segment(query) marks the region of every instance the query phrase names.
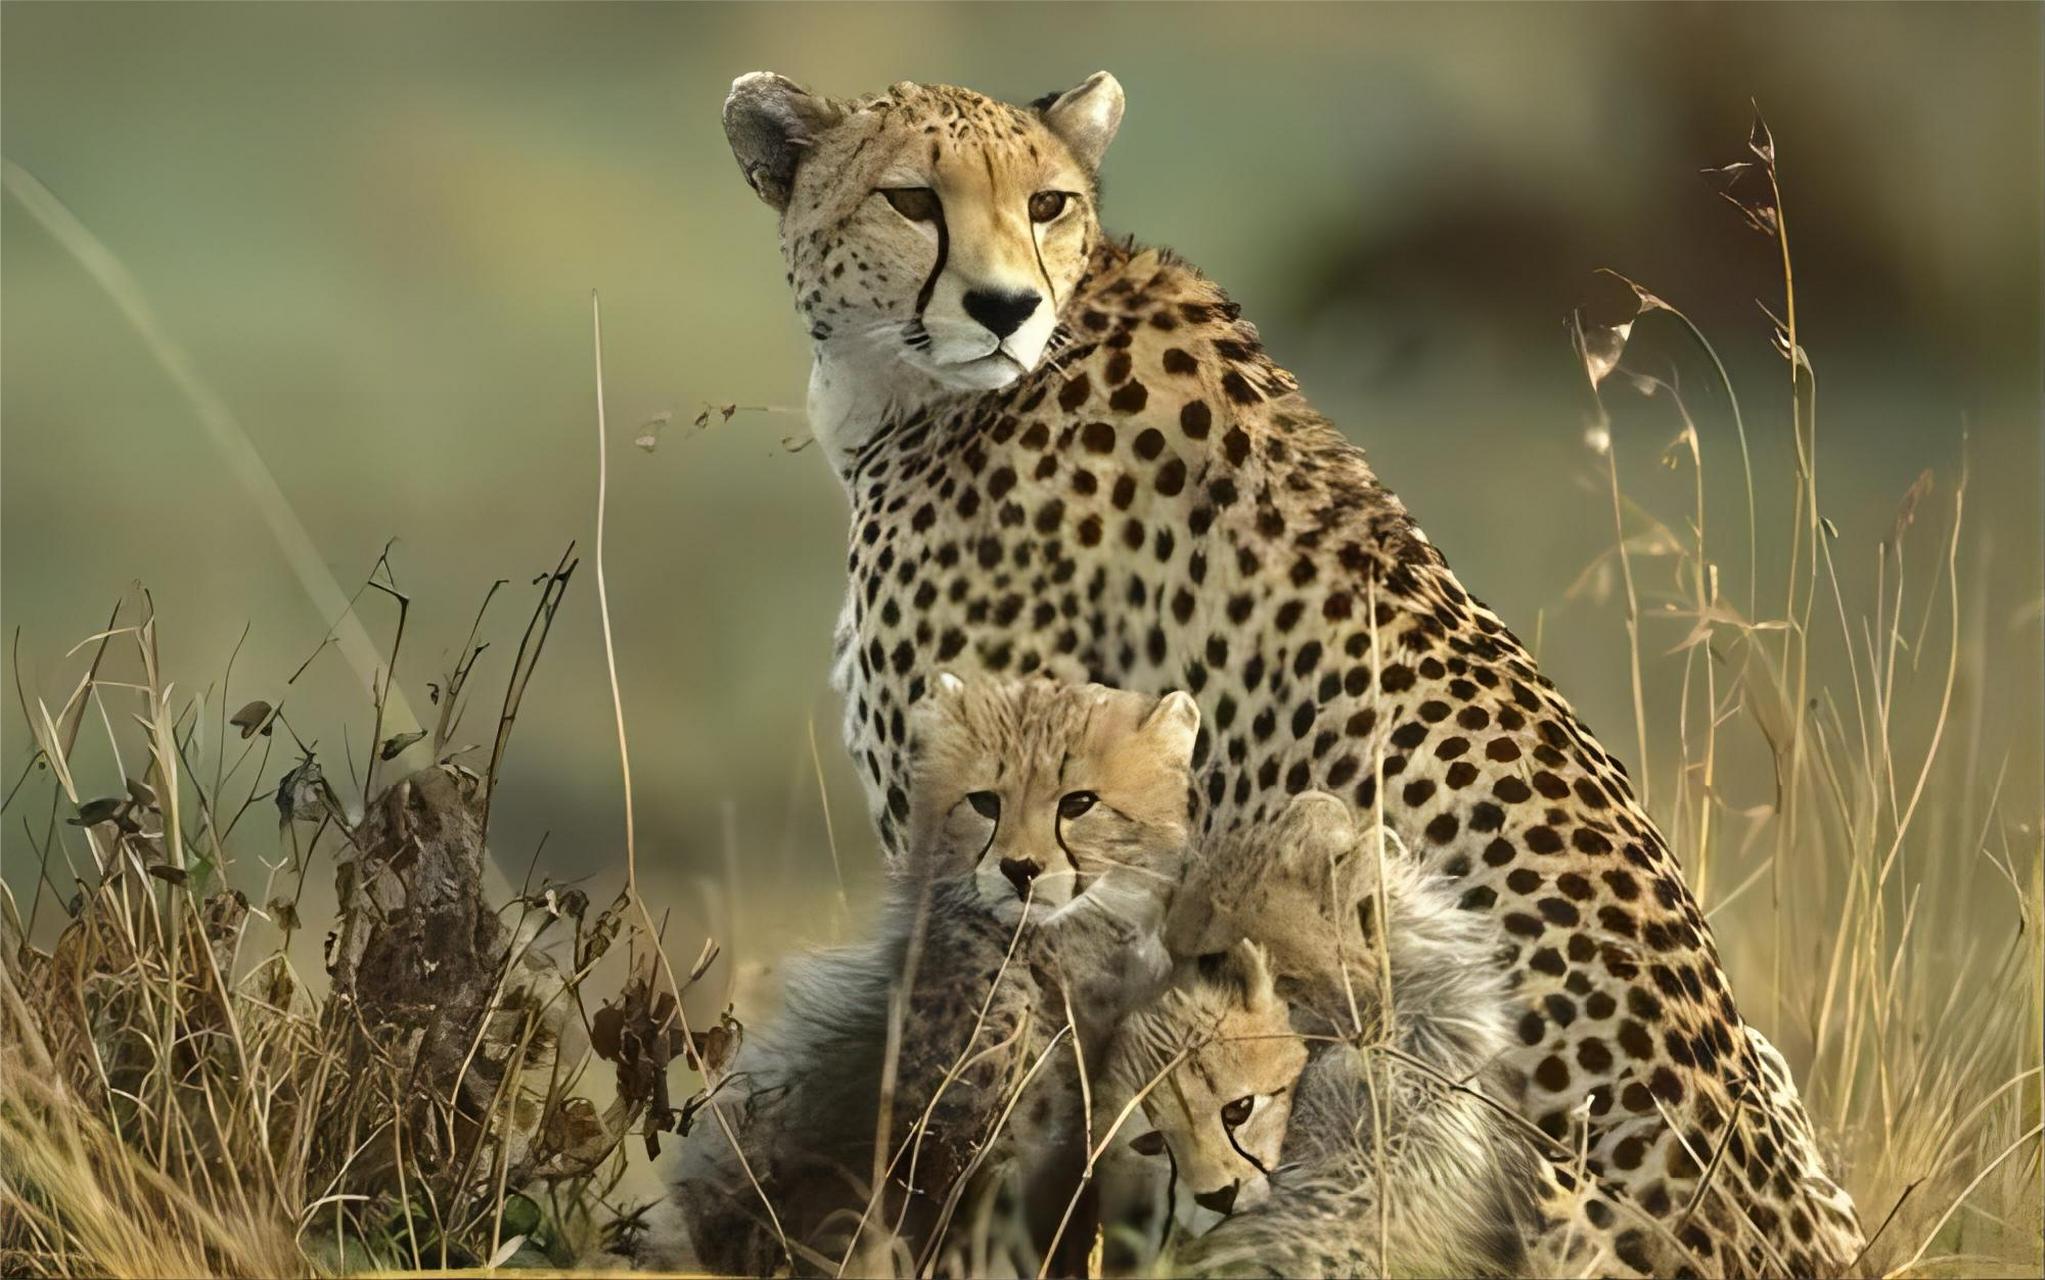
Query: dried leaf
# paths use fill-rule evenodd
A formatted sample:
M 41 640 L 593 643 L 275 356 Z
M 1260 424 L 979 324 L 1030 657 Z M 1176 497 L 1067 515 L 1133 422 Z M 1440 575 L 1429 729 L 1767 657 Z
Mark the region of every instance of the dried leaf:
M 240 729 L 240 737 L 245 740 L 260 732 L 267 736 L 271 731 L 271 721 L 275 712 L 269 703 L 256 699 L 246 704 L 229 719 L 230 724 Z
M 69 825 L 85 827 L 112 820 L 127 805 L 127 799 L 120 797 L 109 797 L 91 800 L 79 806 L 76 817 L 67 820 Z
M 1772 344 L 1778 353 L 1797 367 L 1808 373 L 1814 372 L 1807 353 L 1800 344 L 1791 344 L 1787 324 L 1764 304 L 1756 300 L 1756 304 L 1774 324 Z
M 1638 308 L 1636 315 L 1652 310 L 1666 310 L 1674 312 L 1675 308 L 1635 281 L 1619 272 L 1608 268 L 1599 268 L 1597 274 L 1608 276 L 1627 286 L 1634 293 Z
M 1931 492 L 1933 485 L 1933 475 L 1930 469 L 1923 470 L 1906 492 L 1900 504 L 1892 530 L 1892 540 L 1900 540 L 1905 532 L 1914 524 L 1918 507 L 1924 498 Z
M 379 754 L 381 760 L 388 762 L 394 759 L 410 747 L 426 738 L 428 733 L 424 730 L 419 730 L 408 733 L 395 735 L 385 740 L 381 746 Z
M 591 1017 L 590 1037 L 593 1050 L 606 1061 L 617 1062 L 622 1049 L 623 1011 L 619 1008 L 606 1004 Z
M 561 1105 L 548 1113 L 545 1124 L 544 1137 L 547 1148 L 559 1154 L 561 1162 L 571 1166 L 591 1166 L 604 1158 L 615 1145 L 614 1137 L 593 1104 L 586 1098 L 573 1096 L 564 1099 Z
M 1614 326 L 1579 326 L 1579 347 L 1592 387 L 1597 389 L 1617 367 L 1633 327 L 1633 321 L 1627 321 Z
M 683 1139 L 688 1136 L 696 1115 L 709 1102 L 710 1094 L 707 1089 L 697 1093 L 685 1101 L 675 1120 L 675 1130 Z
M 147 868 L 150 875 L 174 885 L 184 885 L 189 881 L 189 875 L 185 869 L 165 864 L 155 864 Z
M 1710 640 L 1716 627 L 1722 626 L 1744 633 L 1769 632 L 1785 630 L 1788 624 L 1778 620 L 1751 622 L 1731 607 L 1714 601 L 1701 610 L 1687 615 L 1695 619 L 1692 630 L 1683 640 L 1666 652 L 1670 654 L 1680 653 Z
M 315 821 L 325 816 L 325 788 L 323 771 L 315 759 L 309 757 L 281 777 L 275 790 L 275 802 L 282 822 L 299 821 Z
M 126 782 L 129 799 L 133 805 L 152 810 L 158 807 L 154 790 L 144 782 L 129 777 Z
M 1749 148 L 1762 155 L 1758 148 L 1765 146 L 1767 153 L 1763 158 L 1771 162 L 1760 167 L 1751 162 L 1738 162 L 1700 171 L 1717 183 L 1719 196 L 1739 210 L 1750 227 L 1769 236 L 1779 236 L 1780 221 L 1776 206 L 1776 194 L 1772 176 L 1773 143 L 1756 115 L 1756 132 L 1750 134 Z
M 278 927 L 287 931 L 295 931 L 302 926 L 295 902 L 279 897 L 271 900 L 267 907 L 268 912 Z
M 248 901 L 246 895 L 238 890 L 229 889 L 216 893 L 205 900 L 202 911 L 202 922 L 208 939 L 217 943 L 232 937 L 240 929 L 248 914 Z
M 1751 128 L 1747 146 L 1750 151 L 1772 168 L 1776 158 L 1772 134 L 1757 108 Z
M 715 960 L 720 951 L 718 944 L 712 939 L 706 938 L 702 949 L 696 961 L 692 966 L 687 981 L 692 984 L 700 979 Z
M 696 1069 L 707 1074 L 721 1074 L 736 1048 L 737 1038 L 721 1024 L 694 1035 L 693 1053 Z

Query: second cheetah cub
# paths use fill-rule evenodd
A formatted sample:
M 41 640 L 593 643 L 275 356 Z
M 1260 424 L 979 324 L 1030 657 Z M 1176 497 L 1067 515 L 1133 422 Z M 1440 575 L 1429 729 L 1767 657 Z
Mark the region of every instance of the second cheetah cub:
M 1448 893 L 1392 848 L 1379 852 L 1339 799 L 1307 791 L 1271 827 L 1230 837 L 1202 856 L 1175 902 L 1166 936 L 1174 955 L 1209 956 L 1249 939 L 1262 948 L 1274 991 L 1288 1003 L 1297 1040 L 1239 1053 L 1238 1061 L 1259 1069 L 1208 1082 L 1204 1109 L 1180 1107 L 1177 1093 L 1153 1094 L 1148 1113 L 1182 1169 L 1235 1170 L 1237 1183 L 1203 1189 L 1202 1203 L 1234 1214 L 1178 1252 L 1173 1264 L 1185 1274 L 1291 1275 L 1510 1275 L 1521 1270 L 1524 1223 L 1546 1175 L 1545 1163 L 1498 1110 L 1472 1092 L 1496 1087 L 1497 1059 L 1510 1040 L 1503 983 L 1485 956 L 1482 936 Z M 1123 1054 L 1170 1042 L 1139 1013 L 1124 1027 Z M 1270 1081 L 1280 1059 L 1299 1077 L 1288 1097 Z M 1281 1155 L 1270 1160 L 1271 1126 L 1257 1127 L 1266 1114 L 1280 1118 Z

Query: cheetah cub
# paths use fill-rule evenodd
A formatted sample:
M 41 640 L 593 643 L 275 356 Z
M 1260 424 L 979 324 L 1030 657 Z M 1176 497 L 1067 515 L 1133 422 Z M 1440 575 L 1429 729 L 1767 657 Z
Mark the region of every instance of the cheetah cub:
M 1502 1113 L 1468 1090 L 1486 1091 L 1510 1036 L 1503 981 L 1485 958 L 1482 933 L 1440 881 L 1427 878 L 1394 847 L 1382 852 L 1337 798 L 1308 791 L 1295 799 L 1272 827 L 1231 837 L 1205 853 L 1183 887 L 1168 924 L 1167 943 L 1176 955 L 1208 956 L 1247 937 L 1262 947 L 1275 992 L 1291 1010 L 1292 1048 L 1269 1045 L 1245 1061 L 1257 1069 L 1210 1082 L 1198 1106 L 1185 1106 L 1179 1093 L 1152 1094 L 1148 1114 L 1181 1168 L 1235 1180 L 1203 1189 L 1202 1203 L 1234 1214 L 1177 1253 L 1175 1268 L 1200 1275 L 1511 1275 L 1523 1268 L 1522 1235 L 1546 1167 Z M 1167 1002 L 1124 1027 L 1124 1057 L 1154 1059 L 1172 1043 Z M 1283 1065 L 1298 1077 L 1288 1099 L 1281 1085 Z
M 1087 1120 L 1078 1063 L 1095 1073 L 1128 1006 L 1149 999 L 1171 974 L 1161 937 L 1171 892 L 1182 876 L 1191 804 L 1190 761 L 1199 718 L 1192 700 L 1032 681 L 970 684 L 941 675 L 909 725 L 914 764 L 908 847 L 893 867 L 876 935 L 857 945 L 816 953 L 790 966 L 781 1015 L 743 1048 L 713 1115 L 699 1118 L 684 1145 L 678 1195 L 700 1264 L 731 1273 L 837 1271 L 842 1258 L 861 1274 L 919 1270 L 1035 1274 L 1040 1255 L 1080 1180 Z M 1093 1232 L 1067 1233 L 1083 1251 Z

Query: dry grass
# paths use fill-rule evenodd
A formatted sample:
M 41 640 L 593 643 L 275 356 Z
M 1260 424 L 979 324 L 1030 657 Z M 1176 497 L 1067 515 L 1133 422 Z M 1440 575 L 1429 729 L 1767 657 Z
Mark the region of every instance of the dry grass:
M 482 769 L 470 770 L 456 737 L 480 650 L 482 615 L 437 691 L 435 724 L 399 730 L 389 678 L 409 606 L 383 560 L 364 588 L 395 603 L 390 658 L 378 659 L 348 601 L 349 656 L 379 674 L 369 752 L 347 799 L 311 762 L 286 713 L 290 687 L 228 720 L 232 659 L 218 691 L 185 696 L 160 668 L 146 595 L 72 652 L 79 680 L 56 705 L 19 691 L 39 749 L 5 806 L 42 866 L 27 907 L 6 896 L 0 981 L 0 1269 L 11 1275 L 275 1275 L 586 1259 L 613 1218 L 628 1129 L 652 1135 L 704 1112 L 734 1026 L 691 1033 L 675 995 L 703 976 L 714 947 L 683 975 L 670 971 L 636 881 L 628 810 L 624 893 L 593 917 L 581 892 L 528 884 L 512 902 L 485 903 L 475 874 L 452 902 L 428 900 L 407 858 L 478 871 L 495 778 L 574 561 L 541 575 Z M 1980 701 L 1955 697 L 1961 674 L 1986 663 L 1970 593 L 1996 589 L 1966 570 L 1965 472 L 1913 486 L 1870 557 L 1824 518 L 1816 368 L 1798 340 L 1794 276 L 1772 142 L 1758 126 L 1746 161 L 1722 172 L 1730 199 L 1782 255 L 1780 324 L 1795 461 L 1779 505 L 1752 469 L 1746 421 L 1717 352 L 1682 311 L 1637 285 L 1623 316 L 1577 327 L 1597 409 L 1591 432 L 1615 540 L 1579 585 L 1588 596 L 1609 579 L 1630 641 L 1634 752 L 1644 796 L 1679 850 L 1723 944 L 1748 1016 L 1781 1044 L 1871 1232 L 1871 1275 L 2037 1274 L 2041 1267 L 2040 1140 L 2045 890 L 2036 779 L 2011 777 Z M 1663 515 L 1627 495 L 1628 438 L 1653 411 L 1672 415 L 1676 432 L 1661 460 L 1693 481 L 1687 509 Z M 294 965 L 300 903 L 314 867 L 337 877 L 343 916 L 328 978 L 307 980 Z M 1717 380 L 1687 396 L 1625 355 L 1656 326 Z M 235 850 L 266 834 L 282 743 L 298 742 L 278 826 L 285 858 L 258 871 Z M 393 919 L 467 910 L 465 946 L 429 957 Z M 1737 447 L 1743 481 L 1730 509 L 1706 496 L 1706 451 Z M 73 776 L 87 722 L 106 735 L 118 775 Z M 616 1065 L 619 1098 L 600 1113 L 583 1081 L 593 1051 Z M 670 1058 L 710 1077 L 680 1109 L 669 1106 Z M 608 955 L 623 994 L 595 1011 L 583 999 Z M 408 759 L 424 767 L 379 787 L 379 768 Z M 627 703 L 612 678 L 622 764 Z
M 2008 777 L 2007 753 L 2024 745 L 1989 741 L 1982 705 L 1955 698 L 1961 671 L 1984 672 L 1986 643 L 1967 593 L 2012 590 L 1967 572 L 1966 474 L 1924 475 L 1901 497 L 1893 524 L 1865 556 L 1822 513 L 1817 370 L 1798 337 L 1794 272 L 1772 138 L 1758 119 L 1743 160 L 1716 171 L 1726 197 L 1780 253 L 1783 299 L 1773 338 L 1787 370 L 1794 461 L 1785 523 L 1758 496 L 1739 399 L 1710 341 L 1677 307 L 1629 280 L 1630 302 L 1613 323 L 1578 325 L 1579 347 L 1597 402 L 1588 438 L 1601 455 L 1615 533 L 1612 551 L 1578 585 L 1615 575 L 1622 584 L 1642 791 L 1680 854 L 1725 950 L 1745 1012 L 1789 1054 L 1808 1106 L 1875 1239 L 1861 1265 L 1869 1274 L 2037 1274 L 2040 1268 L 2041 824 L 2035 780 Z M 1672 379 L 1634 371 L 1623 353 L 1653 325 L 1703 358 L 1725 407 L 1713 434 L 1740 452 L 1745 530 L 1706 501 L 1704 434 Z M 1635 393 L 1627 421 L 1650 416 L 1639 398 L 1665 405 L 1677 428 L 1660 461 L 1693 479 L 1691 509 L 1666 519 L 1628 499 L 1620 483 L 1619 434 L 1605 400 L 1617 388 Z M 1677 668 L 1677 697 L 1656 704 L 1647 692 L 1654 663 Z M 1765 551 L 1786 546 L 1779 579 L 1770 579 Z M 1675 640 L 1663 654 L 1646 648 L 1651 628 Z
M 583 994 L 621 926 L 626 900 L 593 915 L 582 892 L 543 884 L 494 906 L 483 901 L 483 824 L 517 706 L 575 565 L 566 557 L 539 581 L 538 600 L 508 682 L 487 774 L 468 769 L 454 740 L 480 647 L 476 631 L 445 680 L 435 728 L 375 738 L 354 803 L 344 801 L 292 728 L 286 703 L 251 703 L 228 720 L 226 692 L 183 700 L 158 669 L 156 623 L 144 595 L 140 621 L 90 639 L 86 674 L 62 706 L 22 698 L 39 747 L 9 806 L 36 794 L 31 778 L 50 775 L 41 833 L 23 821 L 42 869 L 27 909 L 9 893 L 0 981 L 0 1262 L 8 1275 L 273 1275 L 397 1266 L 442 1267 L 521 1257 L 564 1264 L 586 1251 L 607 1219 L 601 1200 L 622 1166 L 618 1143 L 636 1119 L 663 1126 L 672 1117 L 646 1078 L 663 1074 L 673 1040 L 650 1014 L 643 971 L 614 1010 L 587 1010 Z M 339 903 L 321 981 L 307 982 L 294 963 L 306 879 L 315 866 L 335 878 Z M 101 799 L 71 773 L 81 729 L 90 718 L 106 731 L 122 781 Z M 251 878 L 234 855 L 268 809 L 287 857 Z M 621 1096 L 603 1113 L 583 1094 L 594 1034 L 596 1052 L 618 1064 Z M 278 741 L 298 741 L 298 761 L 264 794 Z M 376 772 L 412 752 L 428 762 L 381 788 Z M 379 585 L 405 606 L 381 560 Z

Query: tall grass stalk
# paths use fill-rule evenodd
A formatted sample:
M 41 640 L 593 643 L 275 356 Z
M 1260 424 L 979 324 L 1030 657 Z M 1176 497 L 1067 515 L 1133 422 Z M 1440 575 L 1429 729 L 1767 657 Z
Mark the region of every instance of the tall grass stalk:
M 1701 328 L 1679 309 L 1633 281 L 1638 313 L 1624 324 L 1578 338 L 1598 405 L 1592 426 L 1620 527 L 1608 559 L 1619 564 L 1641 737 L 1677 754 L 1657 805 L 1733 967 L 1743 1010 L 1789 1053 L 1807 1101 L 1875 1239 L 1861 1265 L 1878 1274 L 2036 1274 L 2040 1260 L 2040 817 L 2037 791 L 2008 795 L 2000 768 L 1984 778 L 1970 762 L 1997 757 L 1979 714 L 1963 720 L 1954 700 L 1962 665 L 1980 666 L 1985 636 L 1967 631 L 1962 571 L 1968 555 L 1966 463 L 1941 481 L 1929 471 L 1902 497 L 1892 526 L 1866 541 L 1841 531 L 1823 514 L 1816 369 L 1798 328 L 1795 282 L 1773 140 L 1757 119 L 1748 159 L 1725 170 L 1729 198 L 1780 251 L 1783 303 L 1774 346 L 1789 367 L 1790 509 L 1779 594 L 1760 581 L 1731 585 L 1708 535 L 1704 434 L 1673 382 L 1634 371 L 1619 358 L 1637 323 L 1664 314 L 1707 358 L 1738 433 L 1748 510 L 1759 506 L 1739 403 L 1725 365 Z M 1622 495 L 1610 387 L 1673 406 L 1679 429 L 1661 461 L 1692 472 L 1692 509 L 1669 521 Z M 1674 705 L 1642 709 L 1640 664 L 1655 664 L 1639 622 L 1659 613 L 1684 629 L 1660 663 L 1677 662 Z M 1728 778 L 1722 765 L 1760 746 L 1769 767 L 1759 785 Z M 1634 578 L 1643 556 L 1667 562 L 1643 609 Z M 1751 601 L 1780 599 L 1779 614 L 1757 617 Z M 1858 617 L 1855 574 L 1873 603 Z M 1872 549 L 1865 560 L 1842 551 L 1857 542 Z

